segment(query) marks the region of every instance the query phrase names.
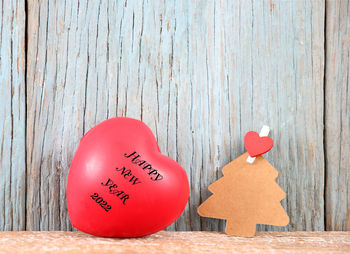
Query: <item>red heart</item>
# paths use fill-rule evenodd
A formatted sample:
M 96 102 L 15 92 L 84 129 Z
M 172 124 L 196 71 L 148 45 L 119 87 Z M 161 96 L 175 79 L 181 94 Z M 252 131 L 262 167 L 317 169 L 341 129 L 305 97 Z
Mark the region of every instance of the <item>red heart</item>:
M 105 237 L 140 237 L 160 231 L 172 223 L 180 216 L 186 205 L 189 195 L 189 185 L 186 172 L 177 162 L 161 154 L 155 138 L 150 129 L 143 122 L 130 118 L 119 117 L 107 120 L 99 124 L 89 131 L 82 139 L 73 158 L 69 172 L 67 187 L 67 208 L 72 225 L 79 230 L 93 235 Z
M 269 151 L 273 146 L 273 142 L 272 138 L 268 137 L 260 137 L 259 134 L 253 131 L 249 131 L 245 136 L 244 139 L 244 143 L 248 153 L 251 157 L 255 157 L 263 154 Z

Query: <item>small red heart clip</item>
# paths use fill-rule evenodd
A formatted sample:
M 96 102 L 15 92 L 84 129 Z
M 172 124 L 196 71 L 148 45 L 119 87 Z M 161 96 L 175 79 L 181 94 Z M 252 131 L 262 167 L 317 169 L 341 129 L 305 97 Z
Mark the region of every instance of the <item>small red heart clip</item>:
M 244 143 L 248 153 L 251 157 L 256 157 L 265 153 L 269 151 L 273 146 L 273 142 L 272 138 L 266 136 L 264 137 L 260 137 L 259 134 L 253 131 L 249 131 L 245 136 L 244 139 Z

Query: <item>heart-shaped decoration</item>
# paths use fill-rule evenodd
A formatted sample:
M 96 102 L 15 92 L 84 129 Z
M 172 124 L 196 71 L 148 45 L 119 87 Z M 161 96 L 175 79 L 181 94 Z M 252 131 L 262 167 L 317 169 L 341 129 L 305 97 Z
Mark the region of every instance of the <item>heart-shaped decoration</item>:
M 92 235 L 106 237 L 141 237 L 157 232 L 165 228 L 175 221 L 181 214 L 187 203 L 189 195 L 189 185 L 186 172 L 177 162 L 161 154 L 155 138 L 151 131 L 145 124 L 138 120 L 122 117 L 117 117 L 105 121 L 92 128 L 82 139 L 73 158 L 69 172 L 67 186 L 67 208 L 72 225 L 79 230 Z
M 249 131 L 245 136 L 244 139 L 244 143 L 248 153 L 251 157 L 255 157 L 263 154 L 269 151 L 273 146 L 273 142 L 272 138 L 265 136 L 267 137 L 260 137 L 259 134 L 253 131 Z

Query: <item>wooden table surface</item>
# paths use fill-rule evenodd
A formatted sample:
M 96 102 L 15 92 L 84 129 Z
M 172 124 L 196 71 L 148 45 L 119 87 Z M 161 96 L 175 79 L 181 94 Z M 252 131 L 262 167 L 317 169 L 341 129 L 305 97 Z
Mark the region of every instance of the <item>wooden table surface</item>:
M 234 237 L 221 233 L 216 232 L 190 231 L 183 232 L 163 231 L 147 237 L 135 239 L 127 239 L 101 238 L 92 236 L 79 232 L 49 231 L 26 231 L 12 232 L 6 231 L 0 233 L 0 253 L 76 253 L 171 253 L 270 253 L 350 253 L 350 232 L 259 232 L 256 237 L 250 238 Z

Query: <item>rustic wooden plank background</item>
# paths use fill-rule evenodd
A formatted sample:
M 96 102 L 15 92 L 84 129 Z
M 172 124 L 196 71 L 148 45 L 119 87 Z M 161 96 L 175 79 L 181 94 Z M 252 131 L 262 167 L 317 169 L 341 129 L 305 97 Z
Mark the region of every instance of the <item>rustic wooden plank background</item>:
M 67 213 L 65 199 L 66 178 L 72 157 L 80 139 L 89 129 L 102 120 L 116 116 L 128 116 L 143 120 L 154 132 L 163 153 L 175 159 L 187 170 L 191 186 L 190 200 L 183 214 L 169 229 L 174 230 L 223 230 L 225 222 L 198 217 L 196 210 L 198 205 L 209 196 L 208 185 L 223 175 L 220 168 L 244 152 L 243 137 L 248 130 L 259 130 L 264 123 L 272 127 L 271 135 L 275 142 L 274 148 L 266 157 L 280 172 L 278 182 L 287 193 L 287 199 L 282 202 L 291 218 L 291 224 L 285 228 L 259 226 L 259 230 L 350 230 L 350 202 L 349 193 L 350 167 L 349 145 L 350 141 L 349 84 L 350 0 L 246 1 L 241 0 L 203 1 L 141 1 L 135 0 L 113 1 L 58 1 L 40 0 L 14 1 L 1 7 L 1 41 L 0 148 L 1 163 L 0 202 L 0 230 L 72 230 Z
M 25 8 L 23 0 L 10 0 L 0 2 L 0 88 L 0 230 L 21 230 L 25 229 L 25 202 L 26 189 L 25 180 L 26 176 L 25 155 L 25 117 L 26 113 L 25 78 Z
M 350 79 L 350 0 L 334 1 L 329 0 L 327 3 L 326 34 L 327 41 L 326 46 L 326 64 L 325 87 L 325 145 L 326 163 L 325 167 L 326 177 L 325 195 L 326 203 L 326 230 L 350 230 L 350 127 L 350 88 L 349 90 Z

